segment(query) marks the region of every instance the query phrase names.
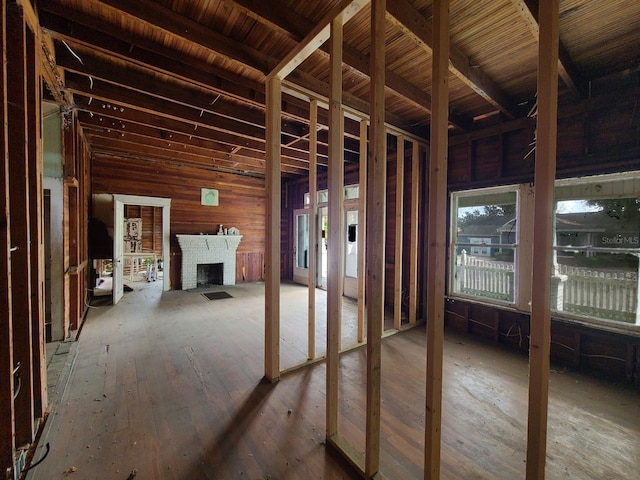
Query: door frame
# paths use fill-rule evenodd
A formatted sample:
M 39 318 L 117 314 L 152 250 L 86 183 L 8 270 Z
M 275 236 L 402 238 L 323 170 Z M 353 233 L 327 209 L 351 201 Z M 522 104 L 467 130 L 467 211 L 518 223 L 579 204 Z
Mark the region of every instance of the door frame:
M 113 291 L 113 303 L 115 304 L 121 299 L 122 293 L 118 299 L 118 294 L 116 290 L 118 285 L 123 286 L 123 263 L 116 258 L 117 252 L 123 252 L 124 248 L 124 225 L 117 221 L 117 216 L 118 208 L 122 208 L 122 218 L 124 218 L 124 205 L 134 205 L 162 207 L 162 243 L 163 273 L 163 291 L 167 291 L 171 289 L 170 278 L 170 213 L 171 198 L 138 196 L 134 195 L 113 194 L 114 206 L 114 232 Z

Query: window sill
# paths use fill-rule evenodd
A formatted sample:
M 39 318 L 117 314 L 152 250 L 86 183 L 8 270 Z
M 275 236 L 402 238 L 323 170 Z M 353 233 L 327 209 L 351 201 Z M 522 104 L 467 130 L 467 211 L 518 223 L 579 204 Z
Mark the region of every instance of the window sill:
M 488 307 L 500 308 L 500 309 L 509 311 L 514 312 L 526 314 L 530 314 L 530 312 L 524 310 L 518 309 L 514 303 L 504 301 L 484 299 L 468 295 L 458 294 L 452 294 L 450 295 L 445 295 L 445 300 L 450 301 L 462 301 L 476 304 Z

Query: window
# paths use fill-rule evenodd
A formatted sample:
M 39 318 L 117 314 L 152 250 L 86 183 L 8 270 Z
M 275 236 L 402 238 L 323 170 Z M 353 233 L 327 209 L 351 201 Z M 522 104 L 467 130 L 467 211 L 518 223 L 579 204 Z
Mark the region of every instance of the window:
M 489 300 L 513 303 L 515 296 L 515 265 L 514 260 L 517 248 L 515 231 L 517 206 L 517 187 L 503 187 L 463 192 L 452 193 L 452 234 L 451 251 L 452 279 L 449 292 Z
M 344 201 L 353 200 L 358 200 L 359 196 L 359 185 L 350 185 L 344 187 Z M 324 204 L 328 203 L 328 190 L 321 190 L 317 192 L 317 204 Z M 304 206 L 307 207 L 310 203 L 310 199 L 309 192 L 304 194 Z
M 344 197 L 343 204 L 345 212 L 345 231 L 344 274 L 345 279 L 356 279 L 358 276 L 358 247 L 357 243 L 358 231 L 358 227 L 359 185 L 348 185 L 344 187 Z M 322 278 L 326 277 L 326 264 L 327 258 L 325 254 L 327 250 L 327 246 L 325 232 L 328 232 L 328 218 L 327 214 L 328 190 L 321 190 L 317 192 L 317 207 L 321 216 L 321 227 L 320 232 L 321 238 L 319 242 L 324 248 L 320 249 L 322 272 Z M 304 204 L 307 208 L 310 203 L 310 194 L 308 192 L 304 194 Z M 345 285 L 345 289 L 350 288 Z
M 602 321 L 611 321 L 640 325 L 640 313 L 638 307 L 638 260 L 640 256 L 640 175 L 626 174 L 566 180 L 556 183 L 556 218 L 552 276 L 551 308 L 560 313 Z
M 599 323 L 615 322 L 620 326 L 640 326 L 640 313 L 638 293 L 640 246 L 640 171 L 626 173 L 556 181 L 552 263 L 551 268 L 551 308 L 556 315 Z M 530 239 L 534 230 L 532 197 L 529 185 L 513 186 L 451 193 L 451 209 L 450 274 L 449 293 L 488 302 L 512 304 L 520 310 L 529 311 L 531 260 Z

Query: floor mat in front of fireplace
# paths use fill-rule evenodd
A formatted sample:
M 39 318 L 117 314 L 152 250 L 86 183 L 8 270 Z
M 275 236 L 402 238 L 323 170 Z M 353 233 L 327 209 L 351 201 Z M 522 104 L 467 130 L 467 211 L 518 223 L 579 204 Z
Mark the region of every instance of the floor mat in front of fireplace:
M 210 300 L 216 300 L 229 298 L 233 298 L 232 295 L 231 295 L 224 291 L 220 291 L 222 292 L 216 292 L 204 293 L 202 294 Z

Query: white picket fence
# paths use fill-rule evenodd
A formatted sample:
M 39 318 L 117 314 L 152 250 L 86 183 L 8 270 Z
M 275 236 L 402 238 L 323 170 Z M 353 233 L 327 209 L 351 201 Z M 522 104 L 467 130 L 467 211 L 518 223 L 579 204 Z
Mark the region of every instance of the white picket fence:
M 593 314 L 602 318 L 607 318 L 632 321 L 635 317 L 638 304 L 638 275 L 634 272 L 609 272 L 594 270 L 582 267 L 572 267 L 564 265 L 559 265 L 559 273 L 567 277 L 563 284 L 563 303 L 565 311 L 588 314 L 592 310 Z
M 468 255 L 464 250 L 458 257 L 456 273 L 456 292 L 477 296 L 502 300 L 507 301 L 513 301 L 514 297 L 514 267 L 513 263 L 490 260 Z
M 636 323 L 638 303 L 638 274 L 634 272 L 608 272 L 580 267 L 572 267 L 558 264 L 561 281 L 558 292 L 560 296 L 559 306 L 563 311 L 601 318 Z M 463 252 L 457 257 L 455 277 L 455 292 L 464 294 L 506 301 L 514 301 L 514 264 L 471 256 Z

